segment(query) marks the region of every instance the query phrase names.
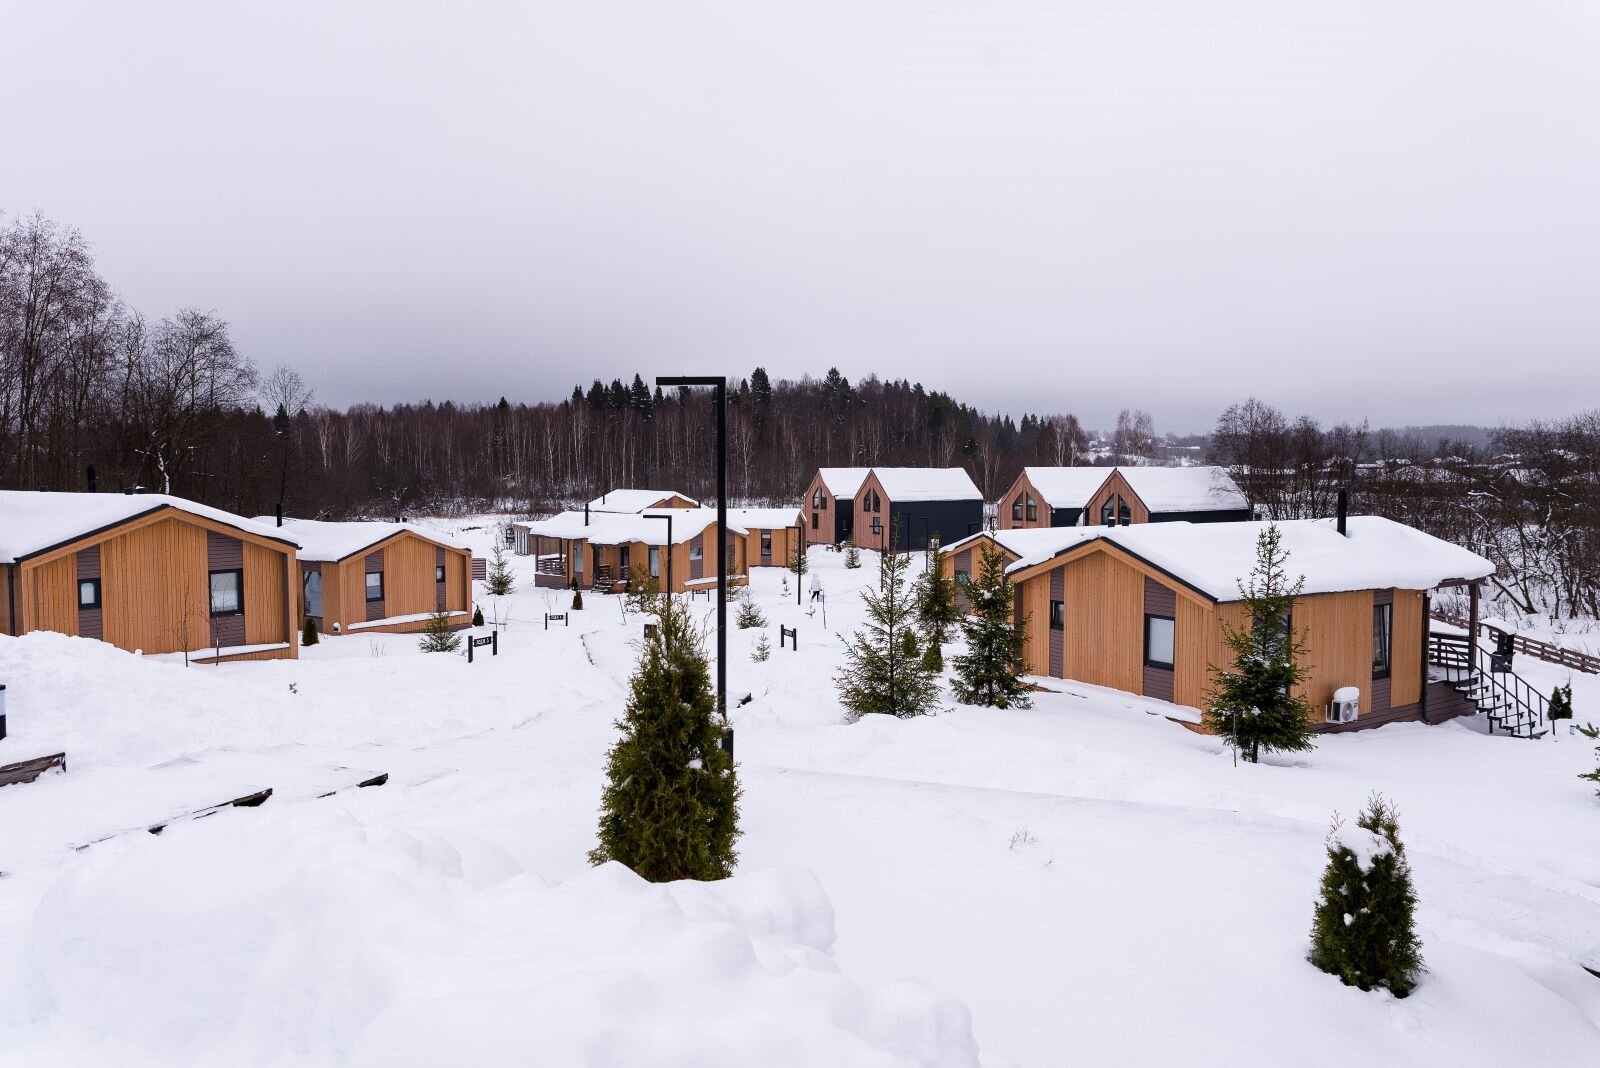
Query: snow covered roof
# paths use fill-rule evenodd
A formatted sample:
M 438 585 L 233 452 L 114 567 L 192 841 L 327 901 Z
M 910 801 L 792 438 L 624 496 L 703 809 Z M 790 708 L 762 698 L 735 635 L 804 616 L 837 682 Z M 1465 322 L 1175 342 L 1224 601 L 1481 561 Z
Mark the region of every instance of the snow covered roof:
M 426 540 L 466 551 L 469 546 L 444 537 L 433 531 L 408 523 L 364 521 L 336 522 L 285 518 L 282 528 L 274 528 L 279 535 L 297 542 L 300 547 L 299 558 L 310 562 L 337 562 L 395 535 L 407 531 Z M 270 527 L 275 523 L 274 517 L 257 517 L 257 522 Z
M 663 501 L 676 496 L 698 506 L 699 502 L 677 491 L 667 490 L 633 489 L 615 489 L 588 503 L 589 509 L 593 512 L 623 513 L 638 514 L 657 506 Z
M 1047 558 L 1083 537 L 1104 529 L 1081 526 L 1059 528 L 1022 528 L 985 531 L 969 535 L 940 548 L 942 554 L 977 548 L 976 541 L 987 538 L 1017 558 L 1038 556 Z
M 1096 490 L 1104 483 L 1114 469 L 1106 467 L 1077 466 L 1073 467 L 1024 467 L 1023 472 L 1044 503 L 1053 509 L 1082 509 Z
M 872 469 L 870 468 L 854 467 L 856 468 L 819 468 L 819 474 L 825 487 L 836 497 L 854 497 Z
M 801 523 L 801 513 L 798 507 L 788 508 L 746 508 L 728 509 L 728 514 L 730 525 L 744 528 L 748 530 L 793 527 Z
M 229 512 L 165 494 L 124 494 L 72 492 L 0 491 L 0 562 L 15 562 L 94 532 L 166 507 L 230 526 L 247 533 L 293 544 L 293 539 L 270 527 Z
M 1166 467 L 1139 467 L 1118 467 L 1124 479 L 1151 512 L 1211 511 L 1216 510 L 1245 510 L 1250 505 L 1224 468 L 1213 466 Z
M 960 500 L 982 500 L 982 495 L 968 473 L 962 468 L 887 468 L 877 467 L 872 469 L 891 502 L 906 502 Z
M 1446 581 L 1483 579 L 1494 572 L 1493 564 L 1479 555 L 1405 525 L 1381 517 L 1362 516 L 1348 518 L 1348 536 L 1339 535 L 1331 518 L 1278 522 L 1284 548 L 1288 551 L 1287 572 L 1292 576 L 1305 575 L 1304 594 L 1388 588 L 1428 590 Z M 1055 535 L 1054 543 L 1043 537 L 1029 543 L 1029 551 L 1007 569 L 1009 574 L 1027 570 L 1085 543 L 1101 539 L 1112 543 L 1218 601 L 1239 600 L 1238 580 L 1248 577 L 1254 566 L 1257 537 L 1269 524 L 1260 522 L 1203 523 L 1171 522 L 1122 526 L 1092 526 L 1003 533 Z
M 592 544 L 613 545 L 636 543 L 664 546 L 667 542 L 668 524 L 655 517 L 670 516 L 673 544 L 681 544 L 699 535 L 716 521 L 716 510 L 709 508 L 663 509 L 635 515 L 592 511 L 586 524 L 584 512 L 568 511 L 549 518 L 514 524 L 535 535 L 570 540 L 586 540 Z M 740 534 L 748 533 L 730 515 L 728 530 Z

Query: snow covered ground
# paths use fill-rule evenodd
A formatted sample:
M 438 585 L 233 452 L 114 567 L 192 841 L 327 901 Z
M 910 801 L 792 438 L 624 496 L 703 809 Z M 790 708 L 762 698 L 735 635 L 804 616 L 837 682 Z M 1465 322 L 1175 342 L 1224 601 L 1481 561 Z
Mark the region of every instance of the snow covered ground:
M 414 634 L 328 638 L 297 661 L 187 668 L 52 634 L 0 640 L 0 680 L 10 684 L 11 730 L 0 763 L 65 748 L 71 772 L 0 794 L 0 1065 L 322 1065 L 326 1064 L 861 1065 L 1257 1064 L 1592 1065 L 1600 1062 L 1600 982 L 1576 963 L 1600 945 L 1600 802 L 1576 773 L 1594 767 L 1594 743 L 1565 734 L 1536 743 L 1486 736 L 1468 725 L 1404 726 L 1328 738 L 1298 761 L 1236 768 L 1225 748 L 1166 719 L 1167 706 L 1118 692 L 1058 681 L 1025 712 L 948 707 L 936 718 L 842 724 L 831 678 L 875 567 L 846 572 L 838 554 L 814 551 L 828 600 L 815 614 L 780 591 L 785 571 L 758 569 L 751 587 L 769 617 L 770 660 L 750 662 L 751 631 L 731 634 L 729 670 L 739 765 L 744 791 L 740 873 L 726 884 L 649 886 L 619 867 L 589 868 L 603 764 L 643 621 L 597 595 L 567 628 L 543 629 L 543 612 L 566 609 L 569 595 L 532 589 L 530 561 L 514 561 L 525 587 L 483 610 L 506 621 L 497 658 L 421 655 Z M 1350 990 L 1303 961 L 1329 816 L 1354 812 L 1373 788 L 1396 799 L 1417 878 L 1428 975 L 1408 1000 Z M 162 834 L 117 833 L 266 787 L 276 791 L 266 804 L 171 823 Z M 1600 678 L 1575 678 L 1577 718 L 1600 722 Z M 438 526 L 486 551 L 490 527 L 453 519 Z M 799 652 L 777 648 L 779 623 L 799 628 Z

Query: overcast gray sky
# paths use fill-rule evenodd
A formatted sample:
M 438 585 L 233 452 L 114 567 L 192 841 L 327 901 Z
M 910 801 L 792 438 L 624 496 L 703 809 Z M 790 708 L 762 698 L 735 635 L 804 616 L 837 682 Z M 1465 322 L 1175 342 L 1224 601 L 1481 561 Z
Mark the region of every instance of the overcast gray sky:
M 1293 412 L 1387 423 L 1487 421 L 1566 412 L 1600 403 L 1600 9 L 1596 0 L 948 0 L 453 2 L 0 1 L 0 211 L 40 211 L 85 232 L 109 281 L 147 315 L 190 304 L 217 310 L 260 364 L 299 367 L 325 402 L 558 398 L 595 376 L 767 369 L 779 378 L 826 371 L 914 378 L 990 409 L 1075 412 L 1104 426 L 1122 405 L 1150 408 L 1160 429 L 1206 429 L 1222 404 L 1252 392 Z

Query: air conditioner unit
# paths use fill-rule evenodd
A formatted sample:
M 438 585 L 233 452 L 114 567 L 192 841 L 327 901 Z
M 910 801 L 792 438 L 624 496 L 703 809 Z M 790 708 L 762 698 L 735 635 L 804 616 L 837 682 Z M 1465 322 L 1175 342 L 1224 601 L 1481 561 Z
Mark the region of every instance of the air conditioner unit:
M 1331 701 L 1327 707 L 1326 718 L 1328 722 L 1337 723 L 1353 722 L 1357 719 L 1359 712 L 1359 688 L 1346 686 L 1336 690 Z

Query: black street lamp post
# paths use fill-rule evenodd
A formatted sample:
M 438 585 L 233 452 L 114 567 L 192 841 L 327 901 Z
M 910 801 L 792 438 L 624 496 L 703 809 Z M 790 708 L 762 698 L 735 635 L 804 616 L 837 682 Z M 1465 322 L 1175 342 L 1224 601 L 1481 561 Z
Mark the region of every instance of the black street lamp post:
M 724 719 L 724 747 L 732 752 L 732 729 L 728 722 L 726 685 L 727 643 L 727 556 L 728 538 L 726 516 L 727 482 L 726 429 L 726 376 L 658 376 L 655 380 L 657 386 L 708 386 L 713 388 L 717 427 L 716 434 L 717 514 L 718 539 L 717 544 L 717 703 Z

